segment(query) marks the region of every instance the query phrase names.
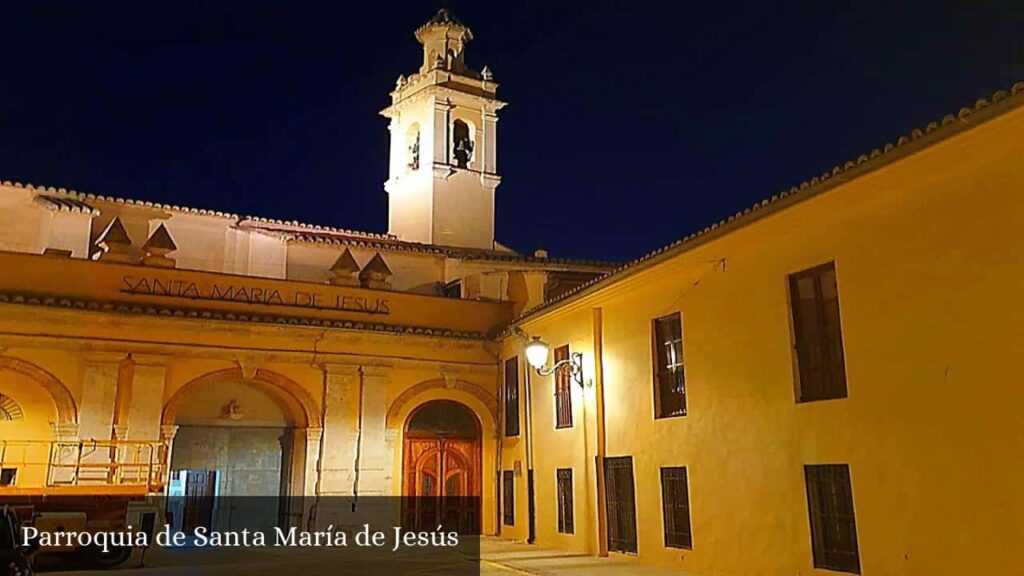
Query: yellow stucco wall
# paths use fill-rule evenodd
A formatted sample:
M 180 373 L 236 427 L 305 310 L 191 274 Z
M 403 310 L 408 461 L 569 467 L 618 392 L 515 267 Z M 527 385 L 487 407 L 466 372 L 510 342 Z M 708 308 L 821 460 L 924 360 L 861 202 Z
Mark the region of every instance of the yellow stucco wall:
M 687 251 L 521 323 L 524 332 L 583 353 L 587 379 L 594 377 L 592 309 L 602 309 L 607 456 L 633 456 L 637 499 L 639 561 L 705 574 L 826 574 L 813 568 L 803 473 L 804 464 L 848 463 L 851 471 L 862 574 L 1012 574 L 1022 569 L 1015 544 L 1024 539 L 1024 497 L 1019 480 L 1024 460 L 1024 387 L 1012 361 L 1024 347 L 1024 309 L 1016 304 L 1024 278 L 1019 254 L 1024 208 L 1024 109 L 1017 108 L 990 122 Z M 572 430 L 554 430 L 552 381 L 532 375 L 534 467 L 537 485 L 537 544 L 579 551 L 597 551 L 596 494 L 591 485 L 596 421 L 581 414 L 592 415 L 597 387 L 574 389 L 576 424 Z M 786 275 L 833 260 L 837 270 L 848 386 L 846 399 L 796 404 Z M 668 420 L 654 420 L 650 320 L 677 310 L 682 314 L 689 415 Z M 693 551 L 664 547 L 659 472 L 661 466 L 688 466 Z M 556 535 L 554 468 L 574 467 L 576 535 Z M 525 479 L 517 495 L 517 526 L 502 533 L 519 540 L 527 536 Z M 525 440 L 504 441 L 503 468 L 525 457 Z M 522 341 L 514 336 L 505 342 L 504 356 L 516 353 Z

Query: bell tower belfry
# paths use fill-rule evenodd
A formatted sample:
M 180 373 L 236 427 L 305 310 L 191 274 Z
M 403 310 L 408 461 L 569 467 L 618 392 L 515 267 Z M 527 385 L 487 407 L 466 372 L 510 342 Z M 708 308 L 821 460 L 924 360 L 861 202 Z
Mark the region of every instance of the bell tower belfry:
M 423 47 L 423 59 L 419 71 L 407 77 L 400 76 L 391 94 L 392 104 L 380 113 L 389 118 L 391 135 L 389 177 L 384 186 L 389 198 L 389 232 L 405 240 L 441 245 L 487 249 L 494 248 L 495 191 L 500 181 L 496 165 L 496 139 L 497 111 L 506 104 L 495 98 L 497 86 L 487 66 L 477 72 L 465 64 L 465 47 L 472 39 L 472 32 L 447 9 L 441 9 L 414 34 Z

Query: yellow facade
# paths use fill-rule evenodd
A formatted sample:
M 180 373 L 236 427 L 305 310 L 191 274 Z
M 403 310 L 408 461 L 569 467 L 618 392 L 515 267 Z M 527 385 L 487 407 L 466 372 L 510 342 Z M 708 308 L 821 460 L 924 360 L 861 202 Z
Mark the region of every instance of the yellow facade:
M 850 467 L 862 574 L 1017 574 L 1024 570 L 1014 543 L 1024 540 L 1024 499 L 1019 480 L 1024 453 L 1021 425 L 1024 395 L 1010 360 L 1021 346 L 1024 310 L 1014 304 L 1021 285 L 1020 231 L 1024 220 L 1024 111 L 1021 90 L 1011 99 L 953 121 L 946 134 L 927 136 L 881 157 L 787 196 L 642 260 L 572 296 L 527 315 L 515 325 L 526 334 L 582 353 L 586 387 L 573 387 L 574 427 L 555 429 L 552 380 L 529 370 L 533 430 L 503 441 L 503 469 L 524 469 L 517 481 L 515 526 L 503 526 L 502 535 L 521 540 L 529 537 L 526 484 L 527 444 L 532 443 L 537 508 L 535 543 L 591 554 L 604 550 L 595 457 L 633 456 L 640 561 L 700 574 L 809 574 L 827 571 L 813 569 L 803 465 L 845 463 Z M 845 399 L 797 403 L 787 275 L 833 260 L 837 276 L 848 389 Z M 654 419 L 651 320 L 676 311 L 681 312 L 688 411 L 684 417 Z M 665 547 L 659 467 L 687 466 L 693 543 L 691 551 Z M 572 467 L 574 474 L 575 534 L 557 534 L 555 469 Z M 503 357 L 518 355 L 524 373 L 523 335 L 511 334 L 504 340 Z
M 208 442 L 237 430 L 287 430 L 278 486 L 262 484 L 276 495 L 408 495 L 407 425 L 416 411 L 436 399 L 454 401 L 470 411 L 479 425 L 480 531 L 582 554 L 607 555 L 609 525 L 604 458 L 630 456 L 635 484 L 636 562 L 698 574 L 825 574 L 813 564 L 804 466 L 843 463 L 850 467 L 860 568 L 863 574 L 1024 574 L 1015 544 L 1024 540 L 1023 392 L 1012 360 L 1023 345 L 1024 310 L 1015 302 L 1024 281 L 1019 253 L 1024 206 L 1024 84 L 864 156 L 622 268 L 513 253 L 493 238 L 496 88 L 489 71 L 471 71 L 463 58 L 470 31 L 443 10 L 417 34 L 424 47 L 423 67 L 396 87 L 391 108 L 390 234 L 369 234 L 16 185 L 0 184 L 0 422 L 0 468 L 17 471 L 0 493 L 117 492 L 168 493 L 181 472 L 215 467 L 221 493 L 238 493 L 231 459 L 201 459 Z M 835 263 L 847 391 L 844 398 L 799 403 L 789 275 L 829 262 Z M 656 419 L 652 321 L 675 312 L 681 315 L 687 414 Z M 527 365 L 524 346 L 532 336 L 582 355 L 582 387 L 569 380 L 572 426 L 557 427 L 555 381 Z M 660 468 L 687 468 L 692 547 L 665 546 Z M 572 469 L 572 532 L 559 531 L 557 472 Z M 466 158 L 468 142 L 451 139 L 456 121 L 470 123 L 473 154 Z M 506 362 L 518 365 L 514 396 L 506 389 Z M 513 478 L 514 510 L 504 508 L 505 474 Z M 506 434 L 513 408 L 518 414 L 518 434 Z M 162 229 L 172 237 L 174 251 L 156 241 Z M 416 164 L 410 161 L 413 133 L 420 139 Z M 433 199 L 456 197 L 466 210 Z

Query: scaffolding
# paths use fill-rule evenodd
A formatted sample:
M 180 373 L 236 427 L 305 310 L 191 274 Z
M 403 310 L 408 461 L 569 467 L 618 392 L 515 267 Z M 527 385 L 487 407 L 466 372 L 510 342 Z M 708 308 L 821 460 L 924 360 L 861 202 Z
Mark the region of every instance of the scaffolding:
M 169 448 L 164 442 L 112 440 L 37 441 L 29 440 L 0 440 L 0 491 L 8 489 L 57 489 L 73 487 L 101 488 L 105 487 L 129 488 L 150 494 L 162 492 L 167 481 Z

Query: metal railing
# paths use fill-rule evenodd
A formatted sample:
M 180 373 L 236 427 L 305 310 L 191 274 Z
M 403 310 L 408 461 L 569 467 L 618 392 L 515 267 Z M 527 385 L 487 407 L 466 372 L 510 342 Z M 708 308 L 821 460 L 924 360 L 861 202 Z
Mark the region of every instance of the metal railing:
M 19 488 L 78 486 L 128 486 L 145 487 L 147 492 L 161 491 L 166 481 L 168 458 L 168 446 L 162 442 L 103 440 L 45 441 L 25 440 L 0 440 L 0 468 L 13 468 L 17 470 L 13 485 Z

